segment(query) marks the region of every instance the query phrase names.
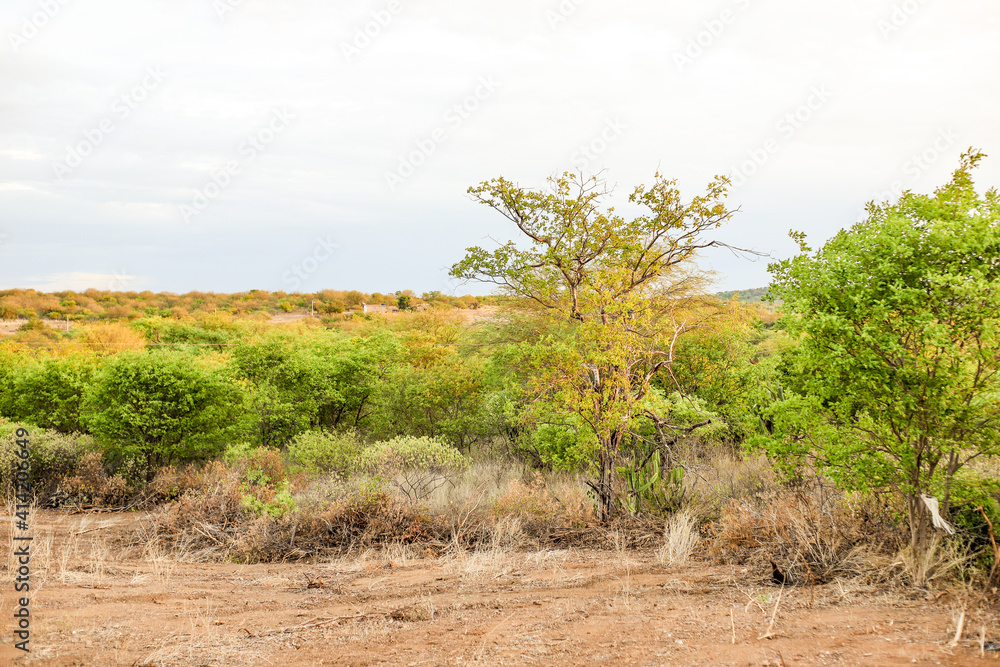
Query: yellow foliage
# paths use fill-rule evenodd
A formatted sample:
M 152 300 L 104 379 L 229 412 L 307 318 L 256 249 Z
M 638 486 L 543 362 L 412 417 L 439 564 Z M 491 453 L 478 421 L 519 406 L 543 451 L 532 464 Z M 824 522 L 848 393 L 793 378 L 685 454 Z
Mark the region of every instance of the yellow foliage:
M 146 345 L 146 340 L 143 335 L 125 324 L 114 322 L 108 323 L 98 323 L 82 326 L 75 343 L 88 351 L 101 355 L 111 355 L 126 351 L 144 349 Z

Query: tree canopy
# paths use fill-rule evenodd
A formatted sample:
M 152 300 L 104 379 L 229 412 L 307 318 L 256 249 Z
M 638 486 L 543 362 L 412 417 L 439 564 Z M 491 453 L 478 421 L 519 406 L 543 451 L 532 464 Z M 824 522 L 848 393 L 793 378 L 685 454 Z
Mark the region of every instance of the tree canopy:
M 692 261 L 699 250 L 725 244 L 705 236 L 732 216 L 725 203 L 727 179 L 716 176 L 703 195 L 684 203 L 675 182 L 656 174 L 652 187 L 637 186 L 628 199 L 643 212 L 632 218 L 623 217 L 605 203 L 612 192 L 601 178 L 566 175 L 550 178 L 548 190 L 522 189 L 501 177 L 468 189 L 473 199 L 497 211 L 513 223 L 522 236 L 491 251 L 478 247 L 468 248 L 466 257 L 452 267 L 452 276 L 497 284 L 508 294 L 526 299 L 560 323 L 541 339 L 522 346 L 522 366 L 533 370 L 526 390 L 559 412 L 579 418 L 593 433 L 596 449 L 595 471 L 598 479 L 590 484 L 599 497 L 603 519 L 610 519 L 623 492 L 623 480 L 618 470 L 623 462 L 623 444 L 635 417 L 651 409 L 646 400 L 652 376 L 672 362 L 674 343 L 686 327 L 692 304 L 690 298 L 704 284 Z
M 784 404 L 785 433 L 770 445 L 780 456 L 812 457 L 844 486 L 895 490 L 907 499 L 913 548 L 921 551 L 927 544 L 931 518 L 921 496 L 936 495 L 947 513 L 951 487 L 959 471 L 976 457 L 1000 454 L 1000 200 L 995 189 L 977 196 L 971 173 L 984 155 L 970 148 L 950 182 L 928 196 L 905 192 L 896 204 L 870 205 L 868 219 L 837 235 L 812 255 L 804 243 L 802 255 L 772 265 L 771 293 L 784 301 L 787 328 L 801 341 L 792 364 L 789 381 L 802 397 Z

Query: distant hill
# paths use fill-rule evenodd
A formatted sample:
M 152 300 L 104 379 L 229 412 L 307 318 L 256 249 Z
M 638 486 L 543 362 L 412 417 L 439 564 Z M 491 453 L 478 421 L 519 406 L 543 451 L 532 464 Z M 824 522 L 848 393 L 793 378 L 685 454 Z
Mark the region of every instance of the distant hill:
M 715 296 L 724 301 L 731 300 L 734 296 L 738 295 L 738 301 L 745 303 L 762 303 L 768 291 L 767 287 L 756 288 L 718 292 Z

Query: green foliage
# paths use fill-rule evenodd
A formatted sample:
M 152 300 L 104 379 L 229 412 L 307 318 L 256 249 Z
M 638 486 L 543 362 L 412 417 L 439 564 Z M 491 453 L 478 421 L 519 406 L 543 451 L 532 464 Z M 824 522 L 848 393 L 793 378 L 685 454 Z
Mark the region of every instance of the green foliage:
M 242 341 L 233 349 L 232 358 L 237 375 L 247 383 L 247 410 L 253 417 L 252 431 L 255 442 L 266 447 L 282 447 L 298 434 L 306 430 L 313 424 L 319 403 L 327 394 L 320 382 L 321 371 L 307 350 L 298 345 L 287 335 L 278 333 L 247 341 Z
M 115 458 L 143 457 L 149 478 L 160 466 L 178 462 L 209 459 L 220 453 L 224 443 L 238 427 L 238 407 L 241 402 L 240 391 L 220 369 L 201 357 L 163 352 L 125 352 L 111 359 L 95 378 L 95 383 L 87 392 L 83 406 L 84 421 L 108 454 Z
M 18 366 L 10 373 L 0 393 L 0 414 L 12 419 L 20 420 L 42 428 L 53 429 L 63 433 L 81 432 L 85 430 L 81 420 L 81 410 L 84 393 L 98 368 L 95 357 L 73 356 L 43 358 L 35 362 Z
M 703 237 L 732 216 L 725 203 L 728 180 L 719 176 L 710 183 L 706 194 L 684 203 L 675 183 L 657 174 L 652 187 L 637 186 L 628 199 L 644 212 L 628 220 L 606 204 L 609 191 L 604 180 L 567 175 L 549 180 L 549 189 L 524 189 L 501 177 L 468 189 L 473 198 L 508 218 L 525 237 L 493 249 L 469 248 L 464 259 L 452 267 L 452 276 L 495 284 L 508 294 L 530 301 L 557 320 L 555 335 L 541 335 L 524 352 L 533 374 L 524 387 L 533 404 L 547 402 L 553 412 L 576 415 L 595 435 L 598 446 L 592 485 L 599 497 L 603 520 L 609 520 L 615 509 L 622 464 L 620 448 L 633 417 L 643 413 L 651 379 L 671 362 L 673 342 L 684 329 L 676 315 L 695 306 L 685 299 L 700 288 L 699 274 L 690 267 L 698 250 L 722 244 Z
M 454 350 L 438 349 L 432 358 L 416 359 L 411 356 L 387 372 L 375 395 L 378 411 L 373 420 L 374 430 L 384 436 L 401 434 L 447 439 L 465 450 L 482 436 L 482 370 L 474 360 L 462 359 Z
M 403 436 L 376 443 L 365 449 L 361 455 L 359 463 L 360 468 L 372 473 L 388 473 L 421 469 L 460 471 L 468 468 L 472 461 L 453 447 L 441 441 L 426 437 Z
M 592 431 L 585 425 L 581 424 L 570 415 L 566 417 L 566 423 L 543 423 L 526 433 L 519 445 L 519 450 L 533 453 L 539 465 L 557 470 L 587 470 L 592 462 L 597 443 Z
M 296 504 L 291 494 L 290 482 L 280 453 L 277 449 L 266 447 L 249 447 L 243 444 L 227 448 L 225 455 L 226 460 L 237 467 L 241 475 L 240 489 L 241 501 L 244 508 L 257 515 L 266 515 L 276 518 L 284 516 L 296 510 Z
M 970 552 L 979 554 L 977 559 L 984 570 L 988 570 L 993 565 L 994 554 L 990 532 L 992 527 L 995 539 L 1000 539 L 1000 535 L 996 535 L 996 531 L 1000 531 L 1000 479 L 966 470 L 958 474 L 953 481 L 951 489 L 951 499 L 950 518 L 958 537 L 968 548 Z
M 435 490 L 445 483 L 450 483 L 453 476 L 471 467 L 471 460 L 449 445 L 431 438 L 406 436 L 376 443 L 362 452 L 359 461 L 359 468 L 369 473 L 390 479 L 410 500 L 415 502 L 426 499 Z
M 195 323 L 160 319 L 153 320 L 142 320 L 132 325 L 143 333 L 150 342 L 168 345 L 177 351 L 187 349 L 193 352 L 204 352 L 218 349 L 223 347 L 231 341 L 235 332 L 230 328 L 226 328 Z
M 358 434 L 354 432 L 335 432 L 312 430 L 300 434 L 293 439 L 286 451 L 288 458 L 311 473 L 334 473 L 343 477 L 348 477 L 357 469 L 359 456 L 362 449 Z
M 717 292 L 714 296 L 723 301 L 729 301 L 735 298 L 739 301 L 745 303 L 760 303 L 768 300 L 768 287 L 760 287 L 740 290 L 736 290 Z
M 251 416 L 255 442 L 266 446 L 283 447 L 300 433 L 313 428 L 357 427 L 365 422 L 374 406 L 373 393 L 394 364 L 399 351 L 399 341 L 393 334 L 385 333 L 343 340 L 324 336 L 294 337 L 278 332 L 241 342 L 233 349 L 233 362 L 237 375 L 247 383 L 247 409 Z
M 785 344 L 785 338 L 768 331 L 762 331 L 746 319 L 716 316 L 718 320 L 710 326 L 692 331 L 679 338 L 675 347 L 675 360 L 671 365 L 670 374 L 661 374 L 654 379 L 654 385 L 667 394 L 677 392 L 703 401 L 706 408 L 718 415 L 728 428 L 727 437 L 735 442 L 741 441 L 758 430 L 760 419 L 759 405 L 766 397 L 765 386 L 774 381 L 777 357 L 771 355 L 774 347 Z
M 839 233 L 818 251 L 771 265 L 773 295 L 784 300 L 786 328 L 799 340 L 799 347 L 789 354 L 784 384 L 798 395 L 773 407 L 776 437 L 760 440 L 776 458 L 814 461 L 844 488 L 893 489 L 907 499 L 913 550 L 922 553 L 930 532 L 929 515 L 919 496 L 936 495 L 947 513 L 955 475 L 972 459 L 1000 454 L 1000 249 L 1000 199 L 994 189 L 978 197 L 970 175 L 983 154 L 969 150 L 951 181 L 928 196 L 905 192 L 896 205 L 869 205 L 869 219 Z

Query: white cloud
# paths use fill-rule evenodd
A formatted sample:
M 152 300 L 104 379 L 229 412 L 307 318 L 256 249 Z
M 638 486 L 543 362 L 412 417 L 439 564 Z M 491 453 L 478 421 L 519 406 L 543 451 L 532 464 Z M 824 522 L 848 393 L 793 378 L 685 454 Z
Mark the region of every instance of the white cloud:
M 861 200 L 890 187 L 906 161 L 944 126 L 954 126 L 963 142 L 923 174 L 917 187 L 931 187 L 953 168 L 959 151 L 971 143 L 993 154 L 978 175 L 983 185 L 1000 183 L 1000 130 L 993 117 L 1000 91 L 988 84 L 1000 58 L 996 13 L 992 2 L 927 3 L 887 40 L 877 22 L 892 12 L 891 0 L 817 4 L 791 0 L 721 0 L 717 4 L 584 1 L 553 30 L 545 15 L 560 2 L 469 3 L 458 0 L 400 0 L 400 10 L 350 63 L 341 49 L 386 3 L 242 0 L 220 21 L 209 0 L 68 2 L 36 38 L 0 58 L 0 115 L 0 220 L 11 237 L 0 249 L 0 286 L 22 284 L 46 248 L 49 260 L 100 281 L 109 267 L 132 256 L 145 256 L 152 290 L 280 288 L 283 269 L 319 232 L 343 236 L 344 255 L 316 287 L 436 289 L 464 247 L 510 231 L 464 197 L 467 186 L 502 173 L 526 185 L 541 185 L 546 174 L 571 168 L 574 154 L 611 118 L 622 117 L 629 127 L 597 161 L 624 190 L 660 171 L 679 178 L 688 197 L 775 133 L 775 125 L 817 85 L 827 85 L 836 94 L 733 198 L 744 210 L 723 236 L 751 239 L 761 251 L 788 252 L 784 231 L 793 226 L 821 237 L 851 222 Z M 228 161 L 277 106 L 295 110 L 297 121 L 241 172 L 192 228 L 172 213 Z M 392 193 L 383 178 L 485 76 L 493 75 L 504 85 L 454 129 L 404 185 Z M 52 164 L 108 116 L 115 126 L 64 181 L 54 179 Z M 740 9 L 691 66 L 679 72 L 673 56 L 727 8 Z M 134 87 L 147 67 L 160 65 L 169 76 L 125 118 L 114 115 L 114 101 Z M 719 258 L 723 282 L 767 282 L 765 267 Z M 0 36 L 37 8 L 33 0 L 13 0 Z

